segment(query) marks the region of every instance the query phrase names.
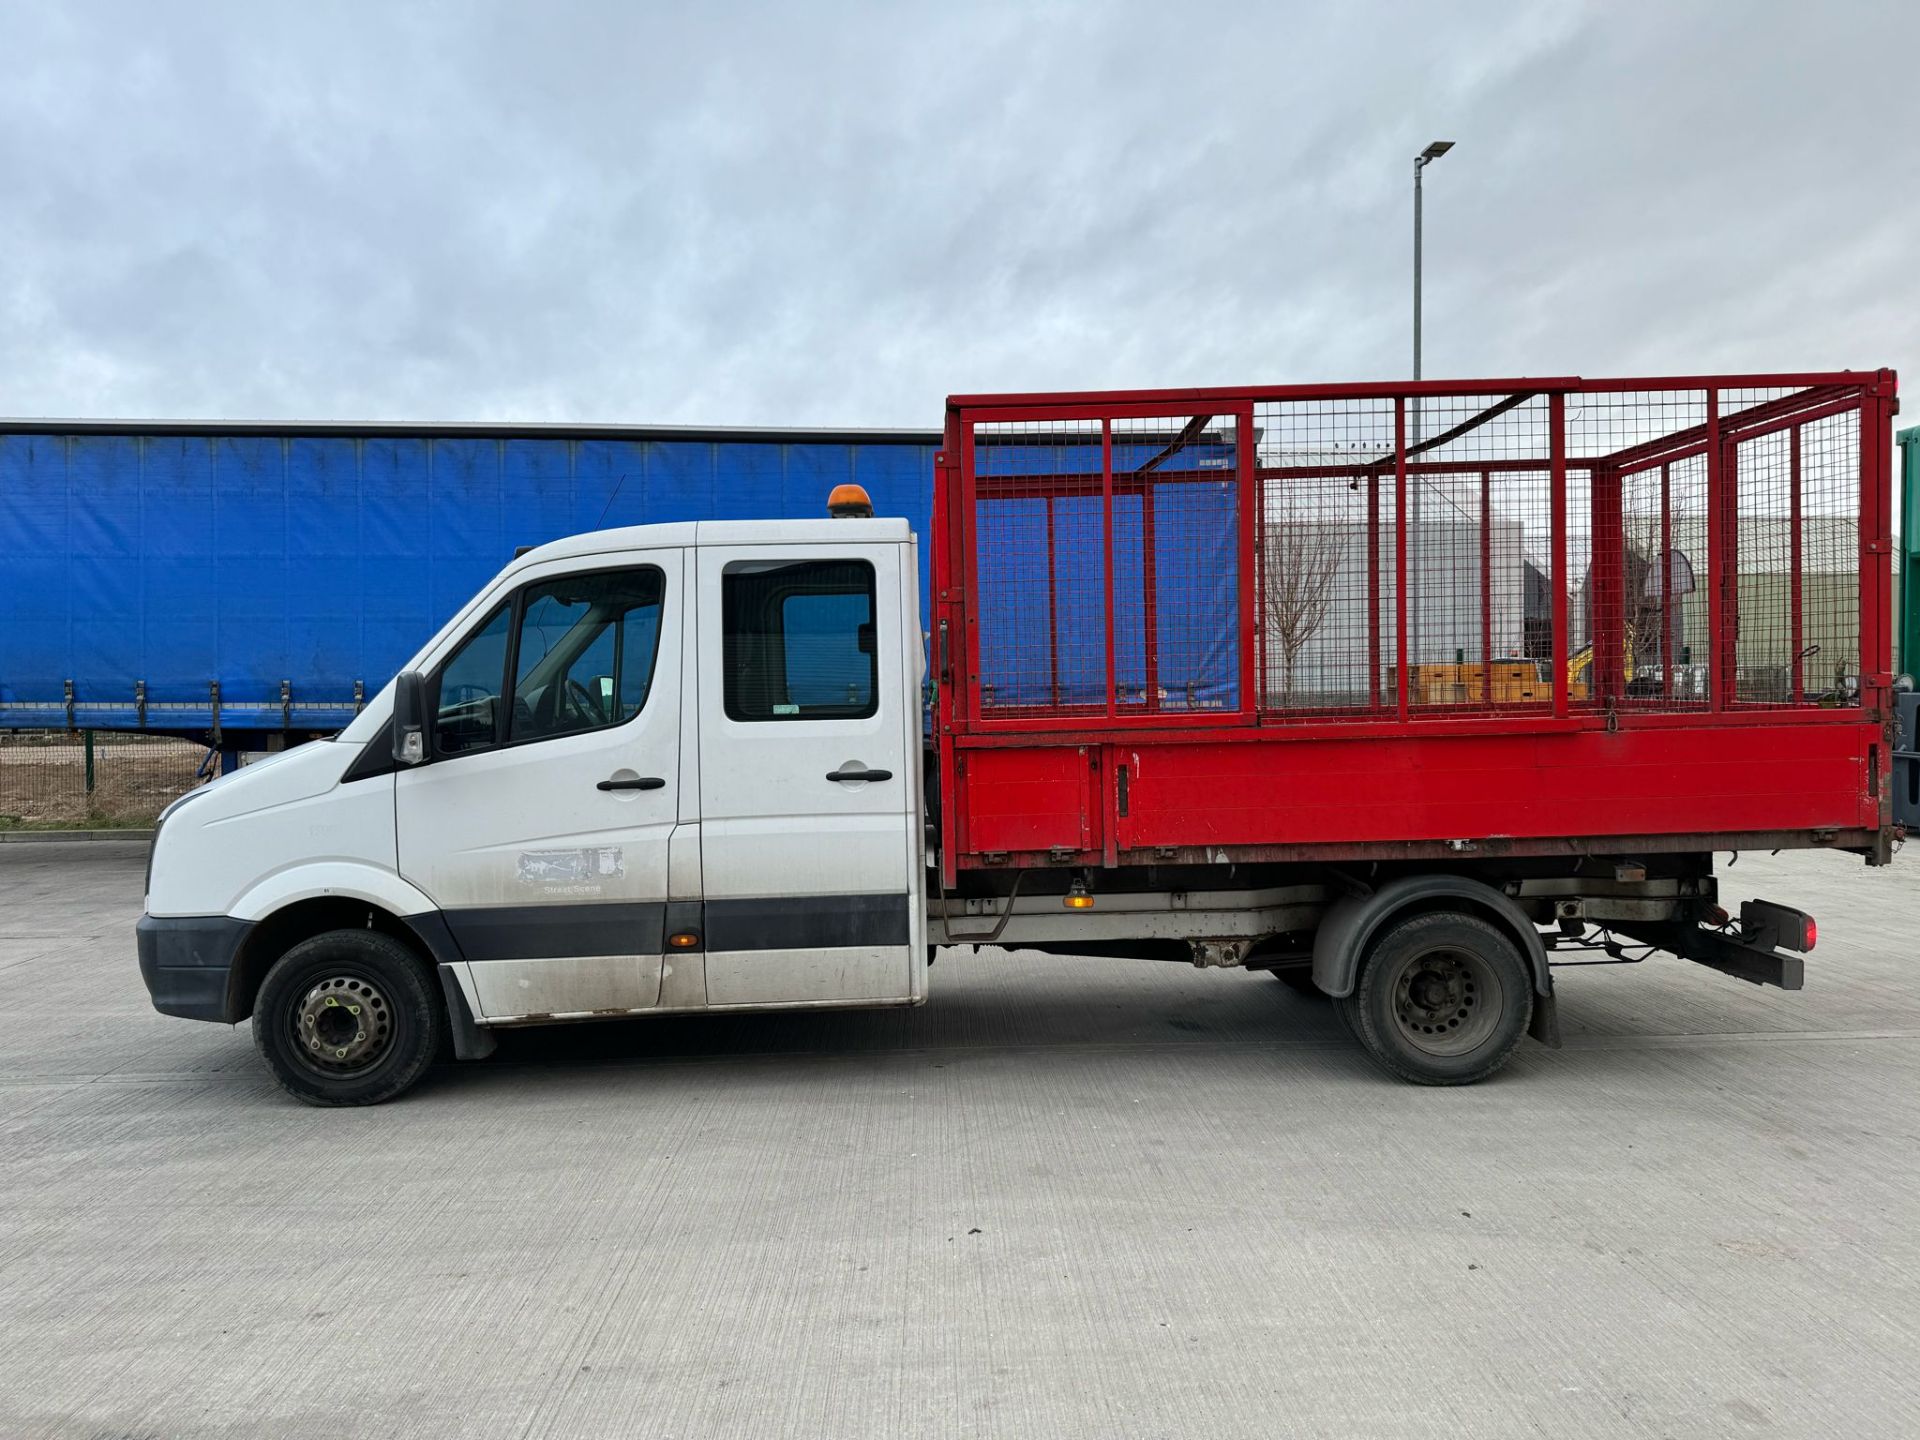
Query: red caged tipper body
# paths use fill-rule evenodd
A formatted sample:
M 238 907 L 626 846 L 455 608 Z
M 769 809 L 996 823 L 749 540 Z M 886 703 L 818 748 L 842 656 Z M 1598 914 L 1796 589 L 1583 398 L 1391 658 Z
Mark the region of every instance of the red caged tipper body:
M 1564 378 L 952 397 L 936 477 L 930 660 L 935 680 L 941 882 L 951 888 L 979 870 L 1689 853 L 1819 845 L 1884 861 L 1890 849 L 1891 431 L 1896 377 L 1884 371 L 1601 380 Z

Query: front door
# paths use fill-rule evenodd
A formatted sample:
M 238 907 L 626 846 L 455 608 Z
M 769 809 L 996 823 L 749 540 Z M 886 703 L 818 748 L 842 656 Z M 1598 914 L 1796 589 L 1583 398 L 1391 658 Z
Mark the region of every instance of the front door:
M 904 587 L 914 583 L 910 548 L 893 543 L 701 545 L 697 560 L 701 844 L 709 1005 L 896 1002 L 913 997 L 924 963 L 916 833 L 919 745 L 917 635 L 908 637 Z
M 395 788 L 400 871 L 437 903 L 470 966 L 482 1015 L 488 1020 L 617 1012 L 656 1006 L 661 992 L 669 853 L 678 808 L 682 554 L 677 548 L 623 558 L 618 566 L 588 572 L 534 573 L 477 625 L 426 679 L 433 724 L 428 763 L 400 772 Z

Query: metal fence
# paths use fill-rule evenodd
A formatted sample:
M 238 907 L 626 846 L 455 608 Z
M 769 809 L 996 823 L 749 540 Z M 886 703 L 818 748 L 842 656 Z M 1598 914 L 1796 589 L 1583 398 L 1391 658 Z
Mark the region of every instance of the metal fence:
M 24 731 L 0 734 L 0 830 L 91 828 L 136 828 L 148 826 L 169 802 L 203 782 L 209 767 L 206 746 L 172 738 L 89 731 Z

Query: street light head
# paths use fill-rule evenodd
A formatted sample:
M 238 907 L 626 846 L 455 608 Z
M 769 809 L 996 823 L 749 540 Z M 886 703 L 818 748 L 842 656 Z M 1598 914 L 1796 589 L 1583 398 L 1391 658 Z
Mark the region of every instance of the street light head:
M 1455 142 L 1448 140 L 1436 140 L 1428 145 L 1417 158 L 1422 163 L 1428 163 L 1439 158 L 1453 148 Z

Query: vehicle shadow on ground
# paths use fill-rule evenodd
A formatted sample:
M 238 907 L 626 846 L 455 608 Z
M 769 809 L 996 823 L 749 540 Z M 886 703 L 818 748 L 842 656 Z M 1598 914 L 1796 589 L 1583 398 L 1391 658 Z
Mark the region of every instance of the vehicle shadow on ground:
M 1177 1049 L 1225 1045 L 1352 1045 L 1327 1001 L 1297 996 L 1263 977 L 1249 977 L 1250 983 L 1176 1001 L 1123 990 L 1066 990 L 1018 995 L 965 993 L 943 995 L 931 1006 L 907 1009 L 802 1010 L 668 1015 L 498 1031 L 497 1061 L 508 1064 L 564 1066 L 680 1060 L 864 1055 L 949 1050 L 1116 1048 Z
M 1249 975 L 1245 984 L 1226 983 L 1176 998 L 1129 988 L 963 989 L 921 1009 L 779 1011 L 658 1016 L 499 1031 L 496 1055 L 484 1064 L 439 1066 L 428 1084 L 438 1093 L 455 1093 L 493 1070 L 521 1077 L 544 1072 L 565 1087 L 607 1067 L 636 1071 L 689 1064 L 743 1065 L 922 1058 L 937 1068 L 964 1056 L 1018 1055 L 1021 1064 L 1067 1052 L 1137 1051 L 1183 1065 L 1206 1058 L 1206 1064 L 1270 1069 L 1277 1055 L 1291 1076 L 1405 1087 L 1369 1061 L 1327 999 L 1296 994 L 1263 976 Z M 1649 1046 L 1658 1050 L 1660 1067 L 1681 1070 L 1714 1064 L 1687 1042 L 1710 1045 L 1717 1036 L 1651 1027 L 1639 1033 L 1609 1027 L 1591 1036 L 1582 1016 L 1597 1019 L 1607 1008 L 1581 996 L 1560 1010 L 1569 1047 L 1556 1052 L 1523 1038 L 1508 1069 L 1483 1083 L 1497 1085 L 1542 1063 L 1574 1069 L 1589 1080 L 1646 1070 Z
M 1079 1051 L 1090 1066 L 1103 1054 L 1131 1053 L 1148 1069 L 1189 1075 L 1194 1064 L 1206 1065 L 1217 1083 L 1232 1083 L 1228 1071 L 1269 1078 L 1277 1065 L 1292 1079 L 1404 1086 L 1368 1060 L 1327 998 L 1302 996 L 1265 976 L 1217 977 L 1199 986 L 1154 984 L 1150 973 L 1141 983 L 1105 978 L 1087 983 L 976 983 L 956 986 L 920 1008 L 776 1011 L 662 1015 L 498 1030 L 496 1053 L 488 1061 L 437 1065 L 420 1092 L 449 1097 L 493 1091 L 498 1083 L 564 1092 L 622 1082 L 609 1072 L 628 1072 L 644 1089 L 647 1073 L 691 1065 L 755 1070 L 816 1063 L 906 1064 L 938 1070 L 963 1061 L 997 1059 L 1053 1075 Z M 1650 1063 L 1680 1073 L 1717 1064 L 1695 1048 L 1726 1037 L 1681 1026 L 1620 1024 L 1612 1004 L 1597 993 L 1563 997 L 1560 1016 L 1569 1047 L 1555 1052 L 1523 1039 L 1509 1068 L 1484 1083 L 1497 1085 L 1544 1064 L 1596 1081 L 1646 1070 Z M 190 1068 L 211 1074 L 255 1075 L 259 1064 L 249 1037 L 242 1053 L 225 1043 L 198 1058 Z

